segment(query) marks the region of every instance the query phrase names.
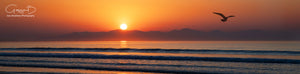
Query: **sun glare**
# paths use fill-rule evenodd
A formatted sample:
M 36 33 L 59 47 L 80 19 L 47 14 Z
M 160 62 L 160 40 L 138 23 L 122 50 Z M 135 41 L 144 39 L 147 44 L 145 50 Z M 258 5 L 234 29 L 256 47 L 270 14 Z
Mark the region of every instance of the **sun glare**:
M 121 30 L 126 30 L 127 28 L 127 24 L 121 24 L 120 27 Z

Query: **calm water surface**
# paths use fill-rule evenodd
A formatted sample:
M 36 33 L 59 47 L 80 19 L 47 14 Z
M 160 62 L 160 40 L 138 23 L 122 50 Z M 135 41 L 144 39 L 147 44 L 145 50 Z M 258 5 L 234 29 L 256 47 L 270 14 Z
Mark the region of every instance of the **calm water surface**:
M 48 41 L 46 42 L 0 42 L 0 48 L 31 48 L 35 47 L 56 48 L 128 48 L 147 49 L 151 49 L 155 48 L 164 49 L 208 49 L 229 50 L 271 50 L 275 51 L 277 50 L 296 51 L 300 51 L 300 41 Z

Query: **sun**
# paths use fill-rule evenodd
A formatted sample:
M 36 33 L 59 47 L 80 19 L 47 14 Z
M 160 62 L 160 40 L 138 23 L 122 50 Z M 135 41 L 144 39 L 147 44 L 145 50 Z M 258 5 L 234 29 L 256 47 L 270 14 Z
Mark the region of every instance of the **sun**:
M 126 30 L 127 28 L 127 24 L 121 24 L 120 27 L 121 30 Z

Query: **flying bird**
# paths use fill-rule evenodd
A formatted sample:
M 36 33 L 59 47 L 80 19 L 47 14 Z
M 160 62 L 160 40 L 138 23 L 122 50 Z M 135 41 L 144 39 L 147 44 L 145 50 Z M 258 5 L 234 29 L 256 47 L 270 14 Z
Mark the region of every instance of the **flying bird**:
M 219 15 L 224 19 L 221 19 L 222 22 L 226 22 L 229 17 L 236 17 L 232 15 L 226 17 L 226 15 L 225 17 L 222 13 L 212 12 L 215 14 Z

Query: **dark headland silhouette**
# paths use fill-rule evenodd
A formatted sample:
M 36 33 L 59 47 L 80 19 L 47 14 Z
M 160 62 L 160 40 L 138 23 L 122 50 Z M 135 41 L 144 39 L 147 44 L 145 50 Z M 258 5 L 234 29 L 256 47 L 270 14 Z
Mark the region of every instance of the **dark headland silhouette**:
M 76 32 L 58 35 L 46 36 L 41 35 L 41 36 L 36 35 L 16 36 L 15 35 L 11 36 L 2 36 L 0 37 L 0 41 L 118 41 L 122 40 L 135 41 L 169 41 L 190 41 L 201 40 L 199 41 L 206 40 L 204 41 L 213 40 L 237 40 L 241 41 L 248 40 L 300 40 L 300 31 L 276 31 L 256 30 L 246 30 L 238 31 L 226 32 L 218 30 L 208 31 L 201 31 L 184 28 L 186 29 L 174 30 L 166 32 L 156 31 L 149 31 L 129 30 L 126 31 L 122 30 L 114 30 L 106 32 Z
M 238 31 L 232 32 L 226 32 L 218 30 L 210 31 L 209 32 L 194 30 L 186 28 L 185 29 L 177 30 L 173 30 L 168 32 L 152 31 L 147 31 L 147 32 L 136 30 L 130 30 L 126 31 L 120 30 L 114 30 L 106 32 L 75 32 L 68 34 L 63 35 L 52 38 L 45 40 L 49 40 L 70 41 L 88 41 L 99 40 L 99 41 L 103 40 L 108 41 L 108 40 L 113 41 L 125 40 L 134 41 L 149 41 L 153 40 L 162 41 L 168 41 L 185 40 L 189 41 L 198 40 L 300 40 L 299 36 L 300 38 L 299 32 L 283 31 L 273 31 L 253 30 Z
M 224 19 L 221 19 L 222 22 L 226 22 L 229 17 L 236 17 L 233 15 L 231 15 L 227 17 L 221 13 L 213 12 L 215 14 L 219 15 Z

